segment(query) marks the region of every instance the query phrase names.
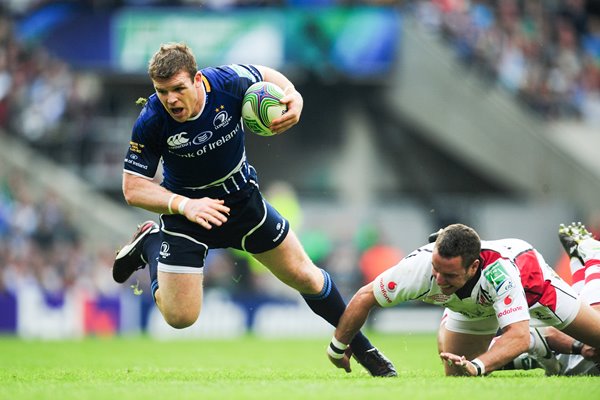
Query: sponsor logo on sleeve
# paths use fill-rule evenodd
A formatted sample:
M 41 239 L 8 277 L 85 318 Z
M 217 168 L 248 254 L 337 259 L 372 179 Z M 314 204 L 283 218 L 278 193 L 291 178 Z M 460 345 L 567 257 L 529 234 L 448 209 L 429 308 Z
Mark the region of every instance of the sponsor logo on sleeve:
M 501 296 L 515 287 L 513 283 L 501 262 L 497 261 L 484 269 L 483 273 L 486 279 L 494 288 L 498 296 Z
M 379 287 L 382 295 L 386 301 L 388 303 L 392 303 L 392 301 L 387 292 L 385 282 L 384 284 L 383 278 L 380 278 L 379 283 Z
M 127 164 L 146 170 L 148 170 L 148 165 L 140 163 L 141 162 L 136 161 L 138 157 L 134 154 L 131 154 L 129 158 L 125 158 L 124 161 Z
M 499 318 L 510 314 L 514 312 L 523 310 L 523 307 L 521 306 L 517 306 L 515 307 L 510 307 L 505 309 L 497 314 L 498 319 Z
M 144 147 L 144 144 L 140 144 L 136 142 L 130 141 L 130 145 L 129 150 L 132 152 L 137 153 L 141 153 Z

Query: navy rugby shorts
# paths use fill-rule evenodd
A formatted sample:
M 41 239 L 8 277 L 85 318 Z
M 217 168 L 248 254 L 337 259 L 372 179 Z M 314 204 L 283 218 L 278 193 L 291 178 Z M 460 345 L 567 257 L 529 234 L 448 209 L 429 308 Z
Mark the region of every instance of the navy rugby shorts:
M 203 268 L 205 259 L 209 249 L 216 248 L 233 248 L 246 251 L 253 254 L 261 253 L 275 248 L 284 240 L 289 231 L 289 222 L 273 207 L 265 200 L 257 187 L 251 184 L 239 191 L 222 197 L 226 204 L 230 209 L 228 221 L 221 226 L 214 226 L 208 230 L 180 215 L 161 215 L 161 248 L 158 259 L 159 263 L 165 266 L 173 266 L 168 271 L 177 272 L 191 272 L 190 268 Z

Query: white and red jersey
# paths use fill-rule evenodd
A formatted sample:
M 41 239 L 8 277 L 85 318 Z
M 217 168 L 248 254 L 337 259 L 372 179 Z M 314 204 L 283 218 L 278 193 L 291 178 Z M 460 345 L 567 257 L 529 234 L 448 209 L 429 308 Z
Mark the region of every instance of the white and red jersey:
M 416 250 L 407 256 L 396 265 L 379 275 L 373 282 L 373 290 L 378 303 L 383 307 L 387 307 L 411 300 L 419 300 L 444 307 L 461 315 L 469 320 L 487 319 L 495 315 L 501 328 L 513 323 L 534 318 L 542 325 L 563 326 L 571 322 L 574 315 L 571 305 L 562 307 L 558 297 L 566 295 L 571 298 L 577 297 L 572 290 L 546 263 L 541 255 L 527 242 L 517 239 L 502 239 L 493 241 L 483 241 L 480 256 L 480 268 L 475 276 L 461 289 L 450 295 L 445 295 L 437 284 L 432 272 L 432 252 L 435 244 L 431 243 Z

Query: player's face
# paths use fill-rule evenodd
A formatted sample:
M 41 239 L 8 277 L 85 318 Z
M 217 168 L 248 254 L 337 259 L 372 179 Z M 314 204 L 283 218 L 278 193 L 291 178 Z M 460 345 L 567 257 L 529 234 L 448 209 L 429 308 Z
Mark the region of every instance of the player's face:
M 462 257 L 444 258 L 440 256 L 435 248 L 434 248 L 432 256 L 432 272 L 437 284 L 445 295 L 449 295 L 454 293 L 465 285 L 476 273 L 479 264 L 479 260 L 475 260 L 468 268 L 465 268 L 462 263 L 463 262 Z
M 204 92 L 201 80 L 201 75 L 199 71 L 192 79 L 186 71 L 181 71 L 170 78 L 163 80 L 153 80 L 154 87 L 161 102 L 172 118 L 179 122 L 183 122 L 197 115 L 204 105 Z

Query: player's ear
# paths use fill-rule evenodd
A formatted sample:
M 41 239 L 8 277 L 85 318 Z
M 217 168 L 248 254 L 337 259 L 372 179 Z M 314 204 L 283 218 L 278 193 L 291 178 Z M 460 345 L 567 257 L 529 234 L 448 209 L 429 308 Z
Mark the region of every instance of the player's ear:
M 468 268 L 473 269 L 473 271 L 475 271 L 479 268 L 480 262 L 480 261 L 481 260 L 477 259 L 471 264 L 472 265 Z
M 200 84 L 201 86 L 202 77 L 202 73 L 199 71 L 197 71 L 194 77 L 193 82 L 194 80 L 194 85 L 198 87 Z

